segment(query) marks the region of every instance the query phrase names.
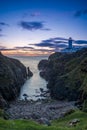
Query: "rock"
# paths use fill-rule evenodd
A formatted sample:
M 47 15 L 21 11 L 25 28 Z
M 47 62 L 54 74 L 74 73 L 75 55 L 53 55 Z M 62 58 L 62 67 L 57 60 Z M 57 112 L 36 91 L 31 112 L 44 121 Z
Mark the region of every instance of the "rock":
M 47 67 L 49 62 L 47 61 L 49 60 L 43 59 L 45 60 L 41 60 L 38 65 L 38 69 L 41 70 L 42 70 Z
M 38 122 L 41 124 L 48 125 L 46 126 L 51 126 L 51 122 L 46 118 L 45 118 L 41 117 L 43 118 L 38 119 Z
M 78 107 L 81 111 L 83 107 L 83 102 L 81 101 L 76 101 L 75 103 L 76 107 Z
M 77 123 L 81 121 L 78 119 L 74 119 L 69 122 L 69 126 L 76 126 Z
M 27 77 L 26 68 L 21 62 L 15 59 L 9 58 L 5 56 L 4 57 L 1 53 L 0 58 L 0 91 L 4 99 L 9 100 L 15 99 L 18 95 L 20 91 L 21 86 L 23 85 Z
M 37 113 L 32 113 L 34 114 L 31 114 L 32 119 L 39 119 L 40 117 L 41 116 Z
M 70 53 L 62 53 L 58 52 L 54 53 L 53 54 L 49 56 L 48 61 L 43 60 L 39 62 L 38 67 L 40 70 L 40 76 L 48 81 L 47 87 L 50 91 L 50 95 L 52 99 L 62 100 L 75 101 L 79 100 L 82 101 L 87 98 L 87 93 L 86 88 L 87 84 L 86 80 L 87 82 L 87 47 L 76 52 Z
M 28 66 L 27 69 L 27 75 L 29 78 L 33 76 L 33 74 L 30 70 Z
M 7 102 L 5 101 L 1 95 L 0 96 L 0 108 L 3 108 L 1 109 L 8 107 L 9 106 Z
M 38 69 L 40 70 L 40 76 L 44 78 L 44 79 L 48 81 L 49 77 L 48 73 L 49 69 L 48 68 L 49 64 L 48 60 L 41 60 L 38 65 Z
M 1 52 L 0 54 L 0 92 L 2 96 L 1 101 L 0 103 L 2 104 L 2 102 L 9 101 L 14 99 L 17 98 L 17 97 L 19 94 L 21 86 L 23 85 L 27 78 L 27 76 L 26 67 L 18 60 L 4 56 L 4 54 L 3 56 Z M 2 99 L 3 99 L 5 100 L 2 101 Z
M 25 101 L 27 101 L 28 95 L 27 94 L 23 94 L 23 95 L 25 99 Z
M 28 101 L 27 102 L 23 100 L 24 101 L 18 100 L 20 101 L 15 101 L 11 102 L 10 106 L 6 111 L 9 115 L 10 119 L 15 119 L 26 118 L 31 119 L 35 121 L 42 122 L 44 120 L 45 124 L 48 119 L 49 123 L 52 119 L 53 120 L 60 118 L 65 116 L 63 115 L 68 111 L 72 109 L 76 109 L 75 108 L 72 104 L 72 102 L 60 101 L 51 100 L 51 102 L 47 101 L 41 101 L 43 100 L 37 101 L 32 101 L 34 102 Z M 46 120 L 44 119 L 47 119 L 47 120 Z M 47 124 L 49 125 L 51 124 Z
M 39 89 L 41 90 L 39 91 L 44 92 L 44 89 L 42 88 Z
M 70 114 L 75 112 L 75 110 L 74 109 L 70 109 L 66 111 L 63 116 L 65 116 L 70 115 Z

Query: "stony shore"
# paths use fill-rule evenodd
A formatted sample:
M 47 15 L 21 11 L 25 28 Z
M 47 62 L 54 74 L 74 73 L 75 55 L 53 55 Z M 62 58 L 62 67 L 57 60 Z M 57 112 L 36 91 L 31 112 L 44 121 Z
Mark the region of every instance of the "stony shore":
M 43 118 L 44 119 L 48 120 L 49 121 L 60 118 L 61 117 L 62 117 L 76 109 L 75 105 L 74 107 L 74 102 L 60 101 L 52 100 L 36 101 L 28 101 L 18 100 L 10 103 L 10 107 L 6 110 L 6 114 L 7 113 L 9 114 L 9 118 L 12 119 L 32 119 L 39 122 L 39 120 Z

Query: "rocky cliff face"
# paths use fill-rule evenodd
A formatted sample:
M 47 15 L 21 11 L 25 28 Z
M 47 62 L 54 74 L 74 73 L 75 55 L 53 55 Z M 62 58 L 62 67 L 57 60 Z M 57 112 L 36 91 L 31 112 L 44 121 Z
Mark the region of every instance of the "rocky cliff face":
M 50 79 L 49 78 L 49 72 L 50 74 L 49 69 L 49 61 L 47 60 L 41 60 L 38 65 L 38 69 L 40 70 L 40 76 L 44 78 L 46 80 Z
M 81 50 L 71 54 L 57 53 L 52 54 L 49 58 L 48 60 L 48 64 L 44 64 L 44 61 L 39 63 L 40 65 L 40 67 L 39 67 L 41 70 L 40 75 L 47 80 L 48 80 L 48 84 L 47 87 L 48 87 L 50 91 L 51 97 L 60 100 L 65 100 L 63 99 L 72 100 L 85 100 L 83 99 L 87 98 L 87 49 L 83 49 Z
M 15 99 L 18 95 L 20 91 L 21 86 L 23 85 L 27 77 L 26 68 L 21 62 L 15 59 L 9 58 L 5 56 L 3 56 L 0 52 L 0 101 L 1 101 L 0 103 L 3 103 L 1 102 L 5 100 L 6 101 L 7 101 Z

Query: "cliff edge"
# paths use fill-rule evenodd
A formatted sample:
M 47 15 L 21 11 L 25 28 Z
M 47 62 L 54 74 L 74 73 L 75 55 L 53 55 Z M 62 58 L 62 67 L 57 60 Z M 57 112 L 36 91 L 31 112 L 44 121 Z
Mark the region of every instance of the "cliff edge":
M 51 97 L 55 99 L 62 100 L 69 100 L 69 101 L 73 100 L 77 100 L 84 101 L 82 100 L 87 99 L 87 48 L 81 50 L 70 54 L 66 53 L 60 53 L 58 52 L 53 54 L 49 56 L 48 61 L 40 61 L 39 65 L 38 66 L 40 70 L 40 75 L 47 80 L 48 80 L 48 84 L 47 87 L 49 88 Z
M 6 101 L 9 101 L 15 99 L 18 95 L 20 91 L 21 86 L 22 86 L 27 78 L 27 76 L 26 67 L 19 61 L 15 59 L 9 58 L 3 55 L 2 54 L 0 51 L 0 102 L 1 100 L 0 105 L 1 107 L 6 104 L 5 100 Z M 3 103 L 4 101 L 4 104 Z

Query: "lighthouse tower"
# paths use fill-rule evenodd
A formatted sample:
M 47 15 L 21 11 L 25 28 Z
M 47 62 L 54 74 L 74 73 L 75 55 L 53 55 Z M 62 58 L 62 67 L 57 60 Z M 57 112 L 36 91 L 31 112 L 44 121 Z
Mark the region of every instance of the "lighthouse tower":
M 68 45 L 69 47 L 67 48 L 72 49 L 72 38 L 70 37 L 68 41 Z

